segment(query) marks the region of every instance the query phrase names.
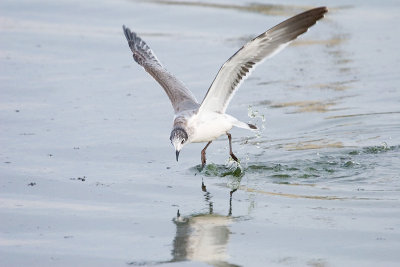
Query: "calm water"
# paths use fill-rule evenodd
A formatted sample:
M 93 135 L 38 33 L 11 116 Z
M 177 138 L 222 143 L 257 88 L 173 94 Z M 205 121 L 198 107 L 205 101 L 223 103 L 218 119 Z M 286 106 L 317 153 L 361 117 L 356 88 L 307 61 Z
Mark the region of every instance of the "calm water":
M 336 1 L 333 7 L 329 1 L 280 1 L 279 5 L 258 1 L 136 1 L 4 1 L 0 2 L 0 222 L 0 266 L 140 266 L 144 265 L 203 266 L 398 266 L 400 245 L 400 58 L 396 25 L 400 18 L 400 4 L 396 1 Z M 239 165 L 229 159 L 228 142 L 225 136 L 214 142 L 207 150 L 208 166 L 200 170 L 200 152 L 205 144 L 192 144 L 184 148 L 177 164 L 169 138 L 173 111 L 162 89 L 133 61 L 121 28 L 124 23 L 144 38 L 167 68 L 184 82 L 201 100 L 220 66 L 248 40 L 294 14 L 325 3 L 330 10 L 326 18 L 278 55 L 258 67 L 235 96 L 227 112 L 240 119 L 256 124 L 261 129 L 256 133 L 233 128 L 233 150 L 240 160 Z

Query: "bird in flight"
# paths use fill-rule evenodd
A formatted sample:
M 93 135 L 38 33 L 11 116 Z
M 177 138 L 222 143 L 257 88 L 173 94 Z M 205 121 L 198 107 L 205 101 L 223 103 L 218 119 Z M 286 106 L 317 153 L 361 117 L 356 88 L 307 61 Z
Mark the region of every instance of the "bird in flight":
M 232 144 L 230 131 L 233 126 L 251 130 L 258 129 L 254 125 L 242 122 L 225 112 L 234 94 L 242 82 L 251 72 L 257 64 L 275 55 L 300 35 L 304 33 L 319 20 L 324 17 L 327 7 L 319 7 L 304 12 L 288 19 L 268 30 L 247 43 L 225 62 L 220 69 L 201 103 L 198 102 L 190 90 L 179 80 L 164 68 L 151 49 L 139 36 L 124 25 L 123 30 L 133 55 L 134 60 L 141 66 L 161 85 L 171 101 L 175 113 L 170 140 L 176 151 L 176 160 L 178 161 L 180 151 L 187 143 L 208 142 L 201 152 L 202 167 L 206 164 L 206 150 L 212 141 L 225 134 L 227 135 L 229 143 L 229 152 L 232 159 L 238 162 L 237 158 L 232 151 Z

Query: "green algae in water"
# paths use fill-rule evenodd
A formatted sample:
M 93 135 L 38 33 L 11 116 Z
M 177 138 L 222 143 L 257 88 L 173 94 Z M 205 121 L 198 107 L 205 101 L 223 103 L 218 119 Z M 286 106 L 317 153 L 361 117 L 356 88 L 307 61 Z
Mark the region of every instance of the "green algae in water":
M 350 161 L 345 162 L 343 165 L 343 167 L 347 168 L 355 166 L 357 164 L 355 162 L 350 160 Z
M 323 154 L 313 158 L 293 160 L 295 161 L 278 163 L 266 162 L 248 163 L 248 165 L 243 167 L 235 163 L 230 165 L 208 164 L 202 169 L 200 164 L 194 168 L 201 174 L 210 177 L 232 177 L 240 179 L 246 175 L 260 179 L 270 180 L 273 182 L 296 182 L 296 179 L 312 180 L 341 179 L 348 177 L 356 176 L 375 166 L 365 163 L 364 155 L 378 155 L 385 152 L 398 150 L 400 146 L 393 146 L 389 147 L 384 145 L 382 146 L 373 146 L 350 150 L 343 150 L 338 153 L 332 154 Z
M 305 171 L 311 172 L 315 172 L 318 171 L 316 168 L 312 167 L 309 167 L 305 168 Z
M 235 167 L 237 168 L 232 168 L 234 169 L 223 173 L 222 172 L 222 177 L 228 176 L 239 177 L 243 177 L 244 173 L 240 167 Z
M 325 168 L 323 168 L 324 171 L 330 173 L 334 173 L 335 171 L 336 170 Z
M 246 168 L 251 171 L 270 171 L 274 170 L 274 167 L 263 165 L 250 165 Z
M 273 183 L 280 184 L 284 184 L 289 185 L 290 183 L 291 182 L 283 181 L 278 181 Z
M 210 163 L 212 164 L 207 164 L 203 169 L 201 165 L 196 166 L 197 171 L 204 175 L 208 177 L 223 177 L 230 176 L 234 177 L 239 178 L 243 177 L 245 173 L 240 166 L 241 165 L 235 164 L 232 166 L 221 165 Z
M 286 174 L 275 174 L 273 175 L 270 176 L 274 178 L 286 179 L 292 177 L 290 175 Z
M 297 177 L 299 178 L 301 178 L 305 179 L 310 178 L 316 178 L 321 176 L 314 174 L 303 174 L 299 176 Z
M 400 147 L 400 146 L 388 146 L 385 142 L 383 145 L 379 146 L 371 146 L 365 147 L 360 150 L 354 150 L 349 152 L 348 154 L 354 156 L 364 154 L 376 154 L 383 153 L 385 152 L 398 150 Z
M 360 153 L 360 151 L 354 150 L 355 151 L 351 151 L 347 154 L 352 155 L 359 155 Z
M 379 146 L 375 146 L 367 147 L 363 149 L 363 152 L 367 154 L 376 154 L 389 151 L 395 148 L 393 147 L 389 147 L 385 144 L 386 145 Z

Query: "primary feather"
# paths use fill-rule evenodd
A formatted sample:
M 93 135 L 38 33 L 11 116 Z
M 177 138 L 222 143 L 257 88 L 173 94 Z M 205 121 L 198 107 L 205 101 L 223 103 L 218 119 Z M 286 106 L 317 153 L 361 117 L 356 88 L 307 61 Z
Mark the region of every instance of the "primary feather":
M 199 113 L 204 112 L 212 112 L 225 113 L 227 107 L 231 99 L 243 80 L 247 77 L 257 64 L 279 52 L 300 35 L 304 33 L 320 19 L 322 18 L 327 11 L 326 7 L 319 7 L 302 13 L 291 18 L 275 26 L 252 40 L 245 45 L 223 64 L 208 91 L 199 108 Z
M 140 65 L 161 85 L 168 96 L 176 113 L 189 109 L 196 109 L 199 105 L 194 95 L 186 87 L 183 83 L 165 69 L 156 57 L 148 45 L 137 35 L 124 25 L 123 28 L 124 33 L 130 48 L 133 53 L 134 60 Z

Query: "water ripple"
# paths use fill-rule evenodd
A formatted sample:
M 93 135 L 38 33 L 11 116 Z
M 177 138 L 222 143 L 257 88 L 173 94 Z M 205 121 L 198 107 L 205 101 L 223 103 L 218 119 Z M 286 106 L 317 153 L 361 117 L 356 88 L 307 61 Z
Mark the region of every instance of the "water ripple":
M 379 167 L 378 159 L 379 155 L 389 152 L 399 152 L 400 146 L 390 146 L 382 145 L 380 146 L 371 146 L 355 149 L 345 149 L 323 153 L 315 153 L 307 158 L 296 159 L 278 163 L 274 162 L 249 162 L 243 165 L 237 164 L 216 164 L 212 163 L 208 164 L 202 169 L 200 164 L 190 169 L 195 173 L 203 175 L 207 177 L 231 177 L 240 179 L 244 176 L 260 179 L 265 179 L 275 183 L 291 184 L 300 182 L 305 183 L 315 183 L 319 181 L 332 181 L 336 180 L 345 181 L 358 181 L 372 178 L 367 174 L 376 167 Z

